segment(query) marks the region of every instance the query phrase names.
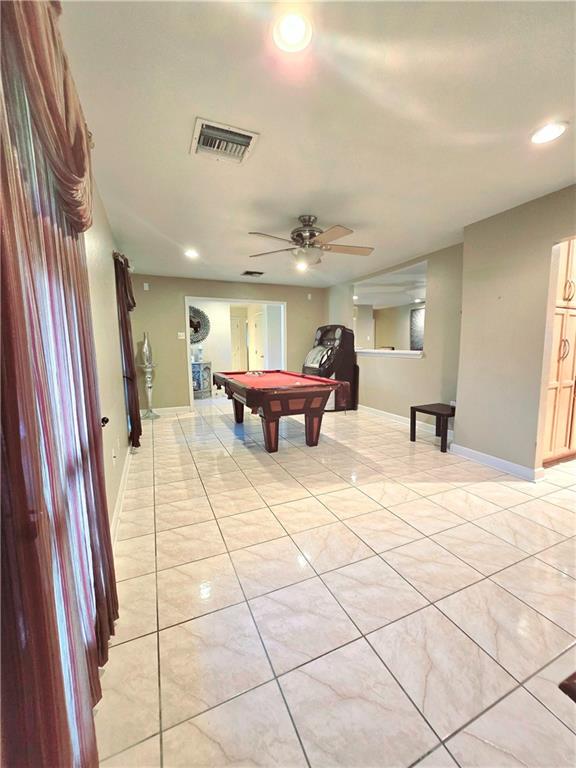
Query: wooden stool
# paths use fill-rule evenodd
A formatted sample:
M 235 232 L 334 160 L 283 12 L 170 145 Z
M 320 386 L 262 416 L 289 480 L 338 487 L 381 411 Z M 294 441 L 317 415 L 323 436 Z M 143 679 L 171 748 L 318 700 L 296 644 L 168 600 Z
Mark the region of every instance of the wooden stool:
M 448 420 L 455 415 L 455 407 L 450 405 L 439 403 L 413 406 L 410 409 L 410 440 L 415 443 L 416 437 L 416 416 L 417 412 L 428 414 L 436 417 L 436 436 L 441 436 L 441 452 L 447 452 L 447 446 Z

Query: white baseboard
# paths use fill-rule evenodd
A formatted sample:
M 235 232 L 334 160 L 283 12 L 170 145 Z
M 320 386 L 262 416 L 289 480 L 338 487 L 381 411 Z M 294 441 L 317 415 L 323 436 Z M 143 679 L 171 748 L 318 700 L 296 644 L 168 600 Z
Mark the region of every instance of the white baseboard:
M 127 481 L 132 452 L 130 447 L 128 446 L 126 454 L 120 482 L 117 496 L 110 523 L 111 529 L 112 546 L 115 546 L 121 509 Z
M 360 410 L 373 413 L 381 416 L 385 416 L 400 423 L 408 425 L 410 424 L 410 418 L 393 413 L 360 404 L 357 408 Z M 435 425 L 428 423 L 417 418 L 418 429 L 422 430 L 429 433 L 435 434 Z M 448 439 L 450 442 L 453 438 L 453 430 L 448 430 Z
M 504 473 L 516 476 L 522 479 L 535 482 L 544 478 L 544 468 L 533 468 L 518 464 L 453 443 L 450 447 L 450 451 L 455 454 L 495 469 L 500 470 Z

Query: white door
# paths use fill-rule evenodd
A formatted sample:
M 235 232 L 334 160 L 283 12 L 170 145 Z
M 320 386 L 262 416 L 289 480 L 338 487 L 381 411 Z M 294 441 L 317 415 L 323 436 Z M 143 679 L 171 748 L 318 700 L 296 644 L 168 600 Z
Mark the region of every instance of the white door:
M 264 365 L 267 370 L 280 370 L 284 368 L 283 331 L 283 322 L 282 305 L 265 305 L 265 317 L 266 321 L 265 326 L 265 361 Z
M 232 357 L 231 370 L 236 371 L 242 371 L 247 370 L 248 366 L 247 358 L 246 337 L 246 321 L 244 317 L 237 317 L 231 316 L 231 345 Z
M 265 356 L 265 351 L 263 325 L 263 311 L 249 313 L 248 328 L 248 366 L 250 370 L 261 370 L 264 368 Z

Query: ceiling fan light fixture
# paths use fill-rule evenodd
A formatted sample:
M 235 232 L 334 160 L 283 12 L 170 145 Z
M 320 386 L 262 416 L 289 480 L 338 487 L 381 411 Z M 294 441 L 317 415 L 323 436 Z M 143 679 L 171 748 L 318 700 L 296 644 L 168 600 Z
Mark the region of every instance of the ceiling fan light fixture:
M 275 23 L 273 29 L 273 38 L 276 45 L 279 49 L 289 53 L 294 53 L 302 51 L 310 44 L 312 37 L 312 26 L 310 20 L 301 14 L 293 13 L 287 13 L 280 17 Z
M 298 259 L 295 265 L 297 270 L 301 272 L 303 272 L 307 271 L 309 266 L 307 261 L 304 259 Z
M 189 248 L 185 250 L 184 255 L 188 258 L 192 259 L 196 259 L 200 256 L 197 250 L 192 248 Z

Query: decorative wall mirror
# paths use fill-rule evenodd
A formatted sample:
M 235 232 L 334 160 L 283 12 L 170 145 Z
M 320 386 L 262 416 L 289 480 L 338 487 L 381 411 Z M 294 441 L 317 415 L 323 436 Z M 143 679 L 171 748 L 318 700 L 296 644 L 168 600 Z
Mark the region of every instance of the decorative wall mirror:
M 189 318 L 190 340 L 191 345 L 200 343 L 206 339 L 210 331 L 210 321 L 206 313 L 197 307 L 191 306 L 189 308 Z

